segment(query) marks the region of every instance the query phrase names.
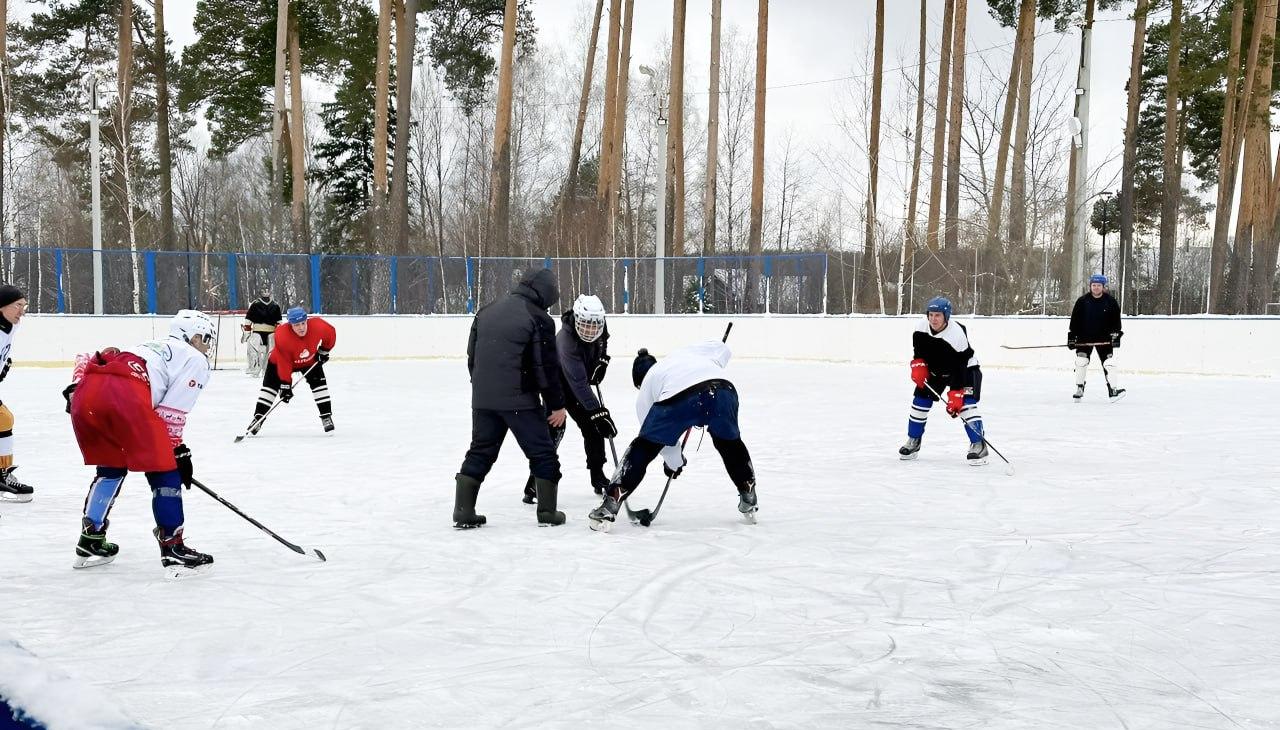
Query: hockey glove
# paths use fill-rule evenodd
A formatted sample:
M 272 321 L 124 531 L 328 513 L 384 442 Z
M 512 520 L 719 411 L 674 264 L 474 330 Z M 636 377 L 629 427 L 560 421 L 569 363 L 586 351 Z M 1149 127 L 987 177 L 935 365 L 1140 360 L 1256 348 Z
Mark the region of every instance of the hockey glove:
M 2 381 L 6 378 L 12 364 L 12 360 L 6 360 L 6 361 L 2 369 L 0 369 L 0 381 Z
M 664 473 L 668 478 L 673 480 L 678 478 L 682 473 L 683 469 L 683 465 L 673 470 L 663 461 L 663 469 Z
M 964 406 L 964 399 L 967 394 L 972 394 L 972 390 L 968 388 L 962 389 L 953 388 L 947 393 L 946 411 L 953 418 L 959 415 Z
M 293 397 L 293 388 L 291 383 L 285 383 L 280 386 L 279 395 L 282 402 L 287 403 L 291 401 Z
M 923 388 L 928 380 L 929 372 L 927 363 L 922 359 L 918 358 L 911 361 L 910 367 L 911 377 L 912 380 L 918 388 Z
M 62 394 L 66 402 L 66 413 L 70 414 L 71 410 L 71 399 L 73 394 L 77 387 L 77 383 L 73 383 L 64 388 Z
M 604 378 L 611 358 L 606 355 L 600 358 L 592 370 L 589 377 L 589 381 L 591 385 L 597 385 L 601 384 Z
M 1075 349 L 1077 345 L 1078 341 L 1078 336 L 1074 333 L 1069 333 L 1067 339 L 1067 347 L 1071 349 Z
M 188 489 L 192 486 L 193 480 L 193 472 L 192 455 L 190 449 L 183 443 L 180 444 L 174 448 L 174 455 L 176 463 L 176 467 L 182 482 Z
M 1123 331 L 1118 332 L 1110 333 L 1110 340 L 1112 348 L 1116 348 L 1120 347 Z
M 591 423 L 599 436 L 606 439 L 610 439 L 617 436 L 617 431 L 615 423 L 613 421 L 607 408 L 600 408 L 590 413 L 589 417 Z
M 316 358 L 318 363 L 322 365 L 328 362 L 330 358 L 329 350 L 321 348 L 317 350 Z

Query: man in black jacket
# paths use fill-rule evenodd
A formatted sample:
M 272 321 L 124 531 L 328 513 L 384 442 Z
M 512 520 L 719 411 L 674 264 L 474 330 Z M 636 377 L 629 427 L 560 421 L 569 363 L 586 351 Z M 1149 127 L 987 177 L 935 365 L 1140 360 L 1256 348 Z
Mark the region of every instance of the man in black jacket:
M 1083 397 L 1090 355 L 1095 348 L 1107 383 L 1109 398 L 1114 401 L 1122 397 L 1126 390 L 1115 387 L 1113 357 L 1115 348 L 1119 348 L 1122 335 L 1120 305 L 1107 290 L 1107 278 L 1100 274 L 1090 276 L 1090 291 L 1079 298 L 1073 307 L 1068 334 L 1068 347 L 1076 351 L 1075 368 L 1076 393 L 1072 396 L 1077 402 Z
M 546 310 L 560 299 L 553 271 L 546 269 L 527 272 L 510 294 L 484 307 L 475 315 L 468 343 L 468 368 L 471 375 L 473 430 L 471 444 L 456 478 L 455 503 L 453 517 L 456 528 L 474 528 L 485 524 L 487 518 L 474 512 L 480 486 L 495 461 L 509 429 L 529 461 L 537 496 L 537 520 L 542 525 L 562 525 L 566 517 L 556 509 L 560 467 L 550 429 L 563 426 L 566 416 L 564 394 L 559 380 L 554 321 Z
M 561 328 L 556 338 L 559 361 L 559 375 L 568 414 L 574 420 L 582 435 L 591 484 L 596 494 L 601 494 L 610 481 L 603 469 L 606 462 L 605 440 L 617 436 L 616 425 L 593 388 L 602 382 L 610 359 L 608 352 L 608 334 L 603 303 L 596 295 L 579 295 L 572 308 L 563 313 Z M 524 502 L 531 505 L 537 495 L 532 475 L 525 486 Z M 553 440 L 558 448 L 565 430 L 563 426 L 552 429 Z

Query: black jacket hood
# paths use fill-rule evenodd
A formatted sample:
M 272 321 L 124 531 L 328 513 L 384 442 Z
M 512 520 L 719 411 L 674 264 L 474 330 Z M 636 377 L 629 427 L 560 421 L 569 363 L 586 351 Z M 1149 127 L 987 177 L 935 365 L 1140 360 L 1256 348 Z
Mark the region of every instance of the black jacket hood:
M 559 294 L 555 274 L 551 269 L 545 269 L 531 270 L 526 272 L 517 286 L 512 290 L 512 294 L 518 295 L 530 300 L 544 311 L 559 302 Z

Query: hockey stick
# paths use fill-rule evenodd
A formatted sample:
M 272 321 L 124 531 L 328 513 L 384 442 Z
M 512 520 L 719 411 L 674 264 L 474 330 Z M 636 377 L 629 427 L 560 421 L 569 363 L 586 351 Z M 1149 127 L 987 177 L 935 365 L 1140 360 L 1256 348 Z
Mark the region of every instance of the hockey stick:
M 976 430 L 970 423 L 969 419 L 959 416 L 965 427 L 970 433 L 979 437 L 983 444 L 989 448 L 1007 464 L 1006 474 L 1012 476 L 1014 467 L 1008 459 L 992 444 L 987 440 L 984 434 Z M 941 402 L 943 402 L 942 396 L 926 380 L 925 387 Z
M 612 455 L 613 463 L 615 470 L 618 468 L 618 458 L 614 438 L 612 437 L 607 439 L 609 444 Z M 601 393 L 599 385 L 598 384 L 594 386 L 597 399 L 603 409 L 605 406 Z
M 674 474 L 669 476 L 656 506 L 651 510 L 644 508 L 633 511 L 624 499 L 623 503 L 626 508 L 629 519 L 646 527 L 650 526 L 663 503 L 674 478 Z M 692 426 L 685 433 L 680 445 L 682 458 L 684 450 L 692 431 Z M 722 338 L 722 343 L 726 343 L 734 322 L 730 321 L 727 325 Z
M 1065 347 L 1083 347 L 1090 346 L 1094 347 L 1103 346 L 1109 346 L 1113 344 L 1109 342 L 1097 342 L 1069 344 L 1040 345 L 1028 346 L 1017 346 L 1001 345 L 1001 349 L 1017 350 L 1040 349 L 1053 349 Z
M 278 392 L 276 400 L 268 410 L 260 416 L 254 419 L 244 433 L 234 438 L 234 443 L 240 443 L 254 432 L 255 427 L 260 428 L 265 419 L 280 405 L 285 402 L 279 398 Z M 302 373 L 302 380 L 305 380 L 308 374 L 319 364 L 319 359 Z M 301 381 L 291 380 L 291 389 Z M 269 360 L 266 367 L 271 367 Z
M 191 483 L 200 489 L 220 503 L 279 542 L 295 552 L 313 557 L 323 562 L 327 561 L 326 557 L 319 549 L 302 547 L 286 540 L 253 518 L 200 482 L 193 478 Z

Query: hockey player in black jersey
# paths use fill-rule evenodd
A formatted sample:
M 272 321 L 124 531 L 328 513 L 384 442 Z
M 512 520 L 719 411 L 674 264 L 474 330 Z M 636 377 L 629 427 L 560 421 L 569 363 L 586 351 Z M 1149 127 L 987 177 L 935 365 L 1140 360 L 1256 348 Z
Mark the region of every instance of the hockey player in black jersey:
M 266 366 L 269 355 L 274 346 L 274 331 L 283 318 L 279 304 L 273 300 L 269 289 L 264 287 L 260 297 L 251 303 L 246 313 L 241 341 L 246 343 L 247 374 L 251 376 L 261 376 Z
M 1107 278 L 1099 273 L 1090 276 L 1090 291 L 1079 298 L 1073 308 L 1068 331 L 1068 347 L 1076 351 L 1074 369 L 1076 389 L 1073 397 L 1078 402 L 1084 395 L 1087 370 L 1091 354 L 1095 348 L 1104 374 L 1109 396 L 1113 401 L 1122 397 L 1126 390 L 1115 387 L 1114 350 L 1119 347 L 1122 334 L 1120 305 L 1107 290 Z M 1095 345 L 1087 343 L 1108 343 Z
M 952 305 L 945 297 L 936 297 L 927 302 L 926 318 L 919 323 L 913 335 L 914 358 L 911 362 L 911 378 L 916 385 L 909 417 L 907 442 L 899 449 L 900 459 L 905 460 L 917 459 L 930 408 L 947 387 L 945 409 L 950 416 L 963 418 L 968 426 L 965 431 L 971 443 L 967 456 L 970 465 L 981 465 L 987 463 L 988 449 L 983 438 L 983 423 L 977 409 L 981 394 L 982 374 L 964 326 L 952 320 Z

